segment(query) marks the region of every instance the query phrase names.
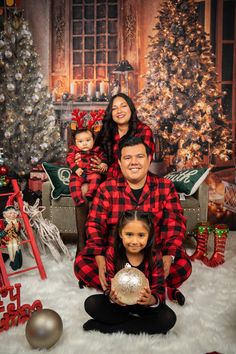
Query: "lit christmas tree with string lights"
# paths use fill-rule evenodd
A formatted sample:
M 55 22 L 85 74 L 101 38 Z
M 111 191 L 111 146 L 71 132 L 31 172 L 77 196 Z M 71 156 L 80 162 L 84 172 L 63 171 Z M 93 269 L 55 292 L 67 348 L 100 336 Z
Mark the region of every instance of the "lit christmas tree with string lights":
M 225 162 L 231 158 L 231 133 L 225 116 L 222 109 L 221 100 L 224 94 L 219 88 L 217 75 L 214 63 L 214 55 L 211 51 L 211 46 L 206 34 L 198 21 L 196 6 L 192 0 L 169 0 L 163 2 L 155 27 L 155 35 L 150 38 L 148 61 L 148 71 L 145 77 L 145 85 L 142 91 L 138 94 L 139 112 L 140 118 L 150 126 L 158 139 L 162 155 L 173 155 L 173 162 L 178 169 L 200 165 L 205 155 L 209 155 L 209 162 L 213 162 L 215 156 Z
M 21 177 L 26 175 L 31 171 L 32 167 L 44 161 L 52 161 L 60 159 L 65 153 L 65 148 L 60 138 L 60 129 L 57 123 L 51 97 L 47 87 L 43 83 L 43 76 L 40 71 L 38 56 L 34 48 L 32 37 L 27 24 L 20 13 L 15 10 L 4 23 L 4 29 L 0 34 L 0 73 L 1 77 L 0 88 L 0 114 L 1 118 L 0 133 L 0 144 L 3 150 L 5 160 L 11 172 Z

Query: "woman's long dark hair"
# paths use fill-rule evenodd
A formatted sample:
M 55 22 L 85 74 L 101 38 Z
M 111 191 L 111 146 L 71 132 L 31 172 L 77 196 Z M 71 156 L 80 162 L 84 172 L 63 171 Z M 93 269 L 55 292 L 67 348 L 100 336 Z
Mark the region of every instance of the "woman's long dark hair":
M 131 111 L 131 119 L 130 117 L 128 132 L 121 138 L 123 139 L 135 135 L 137 130 L 137 124 L 139 121 L 137 115 L 136 109 L 133 102 L 130 97 L 123 93 L 119 93 L 113 96 L 110 100 L 105 112 L 105 116 L 104 116 L 102 129 L 99 133 L 96 138 L 96 146 L 102 147 L 107 157 L 109 165 L 114 161 L 113 151 L 114 141 L 114 137 L 117 132 L 117 124 L 113 121 L 112 116 L 112 108 L 114 100 L 118 97 L 122 97 L 127 103 Z
M 123 268 L 127 262 L 126 251 L 121 238 L 120 234 L 123 228 L 130 222 L 134 220 L 141 221 L 145 226 L 147 230 L 149 235 L 147 244 L 143 251 L 144 251 L 144 260 L 148 261 L 150 272 L 153 267 L 153 249 L 155 237 L 154 230 L 153 218 L 153 214 L 151 213 L 138 210 L 127 210 L 120 215 L 115 231 L 114 248 L 114 256 L 115 268 L 116 272 Z

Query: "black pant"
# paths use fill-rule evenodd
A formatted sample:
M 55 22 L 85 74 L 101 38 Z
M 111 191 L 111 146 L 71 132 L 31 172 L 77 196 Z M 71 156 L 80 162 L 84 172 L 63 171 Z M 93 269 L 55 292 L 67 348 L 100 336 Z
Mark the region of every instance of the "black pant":
M 84 330 L 96 330 L 105 333 L 123 332 L 127 334 L 133 334 L 146 333 L 148 334 L 165 333 L 171 329 L 175 325 L 176 317 L 174 311 L 165 304 L 161 304 L 157 307 L 154 308 L 141 305 L 133 305 L 121 306 L 110 302 L 108 296 L 101 294 L 93 295 L 87 298 L 84 305 L 86 311 L 94 320 L 87 321 L 84 325 Z

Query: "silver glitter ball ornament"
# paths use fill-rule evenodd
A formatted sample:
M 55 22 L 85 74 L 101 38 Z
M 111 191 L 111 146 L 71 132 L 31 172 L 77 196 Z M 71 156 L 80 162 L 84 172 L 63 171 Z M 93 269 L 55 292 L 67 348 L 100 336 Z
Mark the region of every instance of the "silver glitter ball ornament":
M 22 79 L 22 74 L 19 72 L 18 71 L 15 75 L 16 80 L 18 80 L 18 81 Z
M 43 309 L 34 312 L 28 321 L 25 330 L 25 334 L 27 339 L 29 343 L 33 348 L 37 348 L 41 349 L 45 348 L 47 349 L 53 346 L 59 339 L 62 333 L 63 329 L 63 325 L 62 320 L 58 313 L 50 309 Z
M 33 110 L 31 106 L 27 106 L 25 109 L 25 113 L 29 115 L 31 114 Z
M 5 57 L 7 58 L 11 58 L 13 54 L 12 53 L 10 50 L 6 50 L 5 53 Z
M 112 281 L 112 288 L 116 293 L 119 300 L 123 303 L 128 305 L 132 305 L 136 304 L 140 296 L 140 292 L 144 287 L 148 286 L 148 280 L 142 272 L 136 268 L 132 267 L 125 267 L 116 273 L 116 274 Z
M 8 91 L 14 91 L 15 89 L 15 85 L 11 83 L 7 84 L 7 87 Z
M 39 101 L 39 96 L 36 94 L 35 93 L 32 97 L 32 99 L 35 103 Z

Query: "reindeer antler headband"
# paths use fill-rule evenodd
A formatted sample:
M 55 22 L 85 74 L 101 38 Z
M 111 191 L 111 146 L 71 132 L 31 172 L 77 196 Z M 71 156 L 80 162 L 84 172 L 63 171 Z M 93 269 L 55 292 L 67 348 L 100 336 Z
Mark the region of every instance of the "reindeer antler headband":
M 72 113 L 73 118 L 72 119 L 71 126 L 71 130 L 82 129 L 94 130 L 96 124 L 97 125 L 101 125 L 100 123 L 102 122 L 105 112 L 105 110 L 92 111 L 88 112 L 84 111 L 80 111 L 79 109 L 74 109 Z

